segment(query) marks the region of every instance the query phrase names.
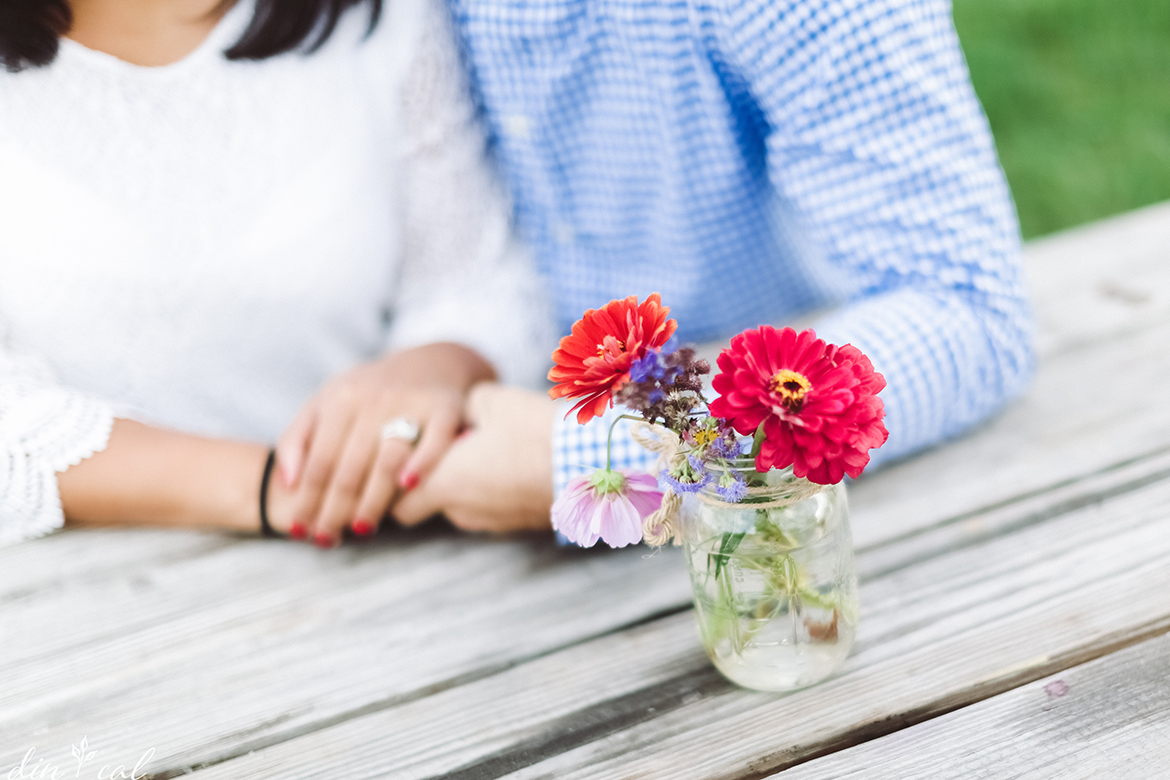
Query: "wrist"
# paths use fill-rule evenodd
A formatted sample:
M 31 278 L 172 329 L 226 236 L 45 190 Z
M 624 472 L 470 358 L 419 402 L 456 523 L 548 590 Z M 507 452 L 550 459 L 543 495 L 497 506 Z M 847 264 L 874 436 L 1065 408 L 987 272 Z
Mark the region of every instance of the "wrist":
M 188 524 L 194 527 L 215 527 L 250 534 L 260 532 L 259 490 L 269 449 L 263 445 L 247 443 L 215 441 L 204 455 L 202 464 L 195 469 L 196 478 L 188 484 L 192 489 L 184 503 L 189 510 L 187 514 Z
M 257 533 L 260 527 L 259 510 L 259 488 L 268 452 L 265 445 L 176 434 L 169 434 L 166 444 L 159 448 L 157 479 L 164 485 L 169 507 L 166 516 L 172 526 L 188 528 L 211 528 L 246 533 Z
M 396 374 L 416 380 L 422 380 L 457 388 L 465 392 L 479 382 L 496 380 L 495 368 L 476 351 L 462 344 L 451 342 L 438 342 L 394 352 L 386 358 Z

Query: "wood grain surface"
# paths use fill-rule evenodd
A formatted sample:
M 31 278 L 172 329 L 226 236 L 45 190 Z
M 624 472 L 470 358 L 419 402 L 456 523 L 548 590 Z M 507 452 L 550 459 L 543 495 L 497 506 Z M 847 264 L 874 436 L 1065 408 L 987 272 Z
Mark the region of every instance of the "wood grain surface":
M 373 543 L 324 552 L 302 545 L 203 534 L 132 530 L 74 530 L 0 550 L 0 774 L 35 746 L 38 758 L 69 767 L 71 747 L 83 738 L 103 756 L 131 761 L 150 748 L 153 777 L 246 778 L 761 778 L 786 770 L 795 777 L 1156 777 L 1133 773 L 1158 765 L 1136 753 L 1145 733 L 1165 732 L 1166 691 L 1156 692 L 1170 621 L 1170 222 L 1170 203 L 1029 245 L 1026 255 L 1035 288 L 1040 359 L 1033 387 L 1000 416 L 960 439 L 866 477 L 850 487 L 864 612 L 856 648 L 838 676 L 789 696 L 746 692 L 724 681 L 703 656 L 690 610 L 689 588 L 679 551 L 558 549 L 548 538 L 491 539 L 457 534 L 441 524 L 383 534 Z M 1070 689 L 1051 703 L 1037 694 L 1058 678 Z M 1165 755 L 1165 739 L 1150 737 L 1152 756 Z M 980 742 L 980 734 L 1005 743 L 1000 752 Z
M 1161 636 L 1018 688 L 941 717 L 782 772 L 783 780 L 966 780 L 1016 778 L 1032 780 L 1153 780 L 1170 775 L 1170 648 L 1170 636 Z

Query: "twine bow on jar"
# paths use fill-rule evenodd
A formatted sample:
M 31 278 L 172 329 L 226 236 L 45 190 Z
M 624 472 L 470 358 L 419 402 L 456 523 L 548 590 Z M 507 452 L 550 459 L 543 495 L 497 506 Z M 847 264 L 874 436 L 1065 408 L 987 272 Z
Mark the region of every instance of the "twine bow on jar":
M 638 421 L 631 426 L 631 437 L 645 449 L 659 454 L 658 470 L 669 469 L 681 464 L 686 458 L 686 454 L 682 450 L 682 441 L 677 433 L 661 425 Z M 682 504 L 682 497 L 668 487 L 664 491 L 661 505 L 657 510 L 646 517 L 643 522 L 643 538 L 646 543 L 658 547 L 662 546 L 673 539 L 673 545 L 681 545 L 677 533 L 678 514 Z

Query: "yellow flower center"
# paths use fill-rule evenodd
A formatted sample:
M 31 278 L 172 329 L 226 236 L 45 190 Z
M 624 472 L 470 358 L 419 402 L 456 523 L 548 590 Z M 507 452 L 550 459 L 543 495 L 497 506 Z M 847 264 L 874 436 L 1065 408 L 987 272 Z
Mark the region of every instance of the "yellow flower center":
M 803 404 L 804 397 L 812 388 L 811 382 L 804 376 L 794 371 L 783 369 L 774 375 L 769 384 L 769 390 L 776 394 L 780 397 L 780 404 L 788 411 L 794 413 L 799 412 Z
M 694 432 L 693 436 L 697 445 L 701 447 L 709 444 L 719 438 L 719 434 L 716 430 L 704 428 L 700 428 Z

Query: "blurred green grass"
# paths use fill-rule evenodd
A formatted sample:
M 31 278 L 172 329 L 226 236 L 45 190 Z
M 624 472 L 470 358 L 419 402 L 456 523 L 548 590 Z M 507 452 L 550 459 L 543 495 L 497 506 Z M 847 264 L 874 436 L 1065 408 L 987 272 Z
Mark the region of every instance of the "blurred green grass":
M 954 17 L 976 90 L 987 113 L 1016 203 L 1025 237 L 1036 236 L 1170 198 L 1170 0 L 953 0 Z

